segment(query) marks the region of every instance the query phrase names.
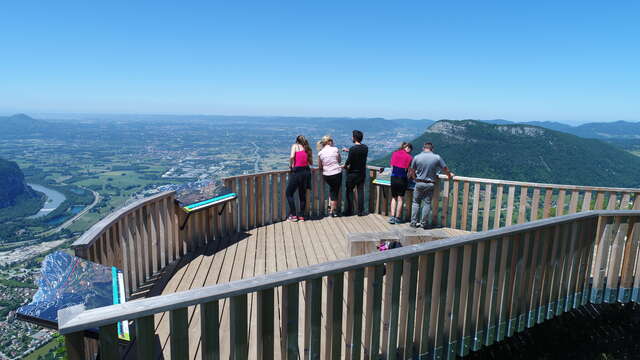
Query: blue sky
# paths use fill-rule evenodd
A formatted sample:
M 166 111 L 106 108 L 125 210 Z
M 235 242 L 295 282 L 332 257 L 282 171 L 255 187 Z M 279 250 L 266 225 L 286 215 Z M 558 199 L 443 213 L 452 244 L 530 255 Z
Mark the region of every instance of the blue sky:
M 0 14 L 0 112 L 48 112 L 342 116 L 367 116 L 425 118 L 503 118 L 516 121 L 548 120 L 572 123 L 621 120 L 640 121 L 640 1 L 468 1 L 444 2 L 422 1 L 293 1 L 289 2 L 141 1 L 24 1 L 4 2 Z

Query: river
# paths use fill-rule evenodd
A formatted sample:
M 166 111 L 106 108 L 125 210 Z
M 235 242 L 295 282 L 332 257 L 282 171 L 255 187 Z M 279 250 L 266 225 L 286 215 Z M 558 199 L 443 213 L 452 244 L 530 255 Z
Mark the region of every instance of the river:
M 36 191 L 41 192 L 45 194 L 47 198 L 43 207 L 38 213 L 29 217 L 30 218 L 39 218 L 45 216 L 54 210 L 62 204 L 67 198 L 61 193 L 57 191 L 38 184 L 27 184 Z

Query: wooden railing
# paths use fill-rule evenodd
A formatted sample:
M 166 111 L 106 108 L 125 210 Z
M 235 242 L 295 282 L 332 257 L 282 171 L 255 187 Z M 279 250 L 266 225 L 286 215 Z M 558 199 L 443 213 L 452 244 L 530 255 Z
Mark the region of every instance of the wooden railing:
M 474 178 L 456 176 L 451 180 L 444 176 L 440 176 L 440 180 L 435 188 L 432 203 L 432 221 L 442 226 L 471 231 L 483 231 L 545 218 L 591 210 L 627 210 L 631 209 L 640 210 L 640 189 L 580 186 L 536 183 Z M 371 184 L 370 208 L 372 212 L 388 215 L 390 208 L 390 187 Z M 406 220 L 410 218 L 412 195 L 411 191 L 407 191 L 402 216 Z M 379 168 L 370 167 L 370 177 L 375 178 Z
M 116 344 L 116 322 L 134 319 L 136 331 L 136 348 L 140 359 L 156 359 L 154 314 L 170 312 L 171 357 L 184 358 L 188 353 L 188 307 L 199 307 L 201 314 L 201 354 L 206 360 L 230 354 L 235 360 L 248 358 L 249 310 L 246 296 L 257 294 L 257 323 L 251 325 L 257 333 L 255 344 L 258 358 L 273 358 L 277 346 L 283 357 L 371 359 L 378 358 L 452 358 L 494 343 L 543 321 L 590 302 L 640 301 L 640 266 L 637 252 L 640 241 L 640 211 L 611 210 L 583 212 L 534 221 L 449 239 L 405 247 L 268 275 L 80 312 L 60 325 L 60 332 L 65 335 L 68 353 L 71 359 L 83 358 L 82 335 L 85 329 L 100 328 L 100 359 L 118 359 L 121 355 Z M 276 306 L 280 307 L 281 321 L 277 323 L 273 313 Z M 281 331 L 281 344 L 274 344 L 274 331 Z M 223 299 L 228 299 L 230 305 L 224 313 L 221 307 Z M 298 295 L 303 289 L 306 306 L 302 307 Z M 227 343 L 220 343 L 221 333 L 228 333 Z M 304 312 L 304 323 L 298 323 L 298 312 Z M 219 322 L 220 315 L 228 317 L 228 322 Z M 228 328 L 219 328 L 220 323 L 230 324 Z

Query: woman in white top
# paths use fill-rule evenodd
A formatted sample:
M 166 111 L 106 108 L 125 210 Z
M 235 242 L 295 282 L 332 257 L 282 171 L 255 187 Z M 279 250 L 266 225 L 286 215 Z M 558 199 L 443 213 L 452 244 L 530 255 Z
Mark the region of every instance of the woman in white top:
M 338 148 L 334 146 L 334 140 L 328 135 L 322 138 L 317 144 L 318 150 L 319 150 L 318 157 L 319 170 L 322 171 L 324 181 L 330 186 L 330 216 L 334 217 L 338 217 L 338 202 L 342 180 L 342 168 L 340 164 L 341 158 Z

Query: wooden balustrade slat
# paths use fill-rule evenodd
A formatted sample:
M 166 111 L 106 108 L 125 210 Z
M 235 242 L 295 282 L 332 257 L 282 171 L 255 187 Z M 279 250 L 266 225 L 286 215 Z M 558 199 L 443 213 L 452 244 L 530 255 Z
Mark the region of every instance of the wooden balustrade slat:
M 457 326 L 458 332 L 458 336 L 454 339 L 449 341 L 459 340 L 459 343 L 455 350 L 460 356 L 464 356 L 469 353 L 472 341 L 473 307 L 473 305 L 481 299 L 473 297 L 476 286 L 475 277 L 477 251 L 478 245 L 475 244 L 464 245 L 462 252 L 462 266 L 460 274 L 460 291 L 458 301 L 459 301 L 458 308 L 459 313 L 457 323 L 452 321 L 453 326 Z
M 244 178 L 239 180 L 240 182 L 239 207 L 241 223 L 241 230 L 249 230 L 249 218 L 248 211 L 249 211 L 247 191 L 247 185 L 248 179 Z
M 493 229 L 496 229 L 501 227 L 502 208 L 503 202 L 503 196 L 504 188 L 502 185 L 498 185 L 496 191 L 495 209 L 494 220 Z
M 495 327 L 489 334 L 489 339 L 490 343 L 501 341 L 504 337 L 505 332 L 507 325 L 507 313 L 509 297 L 509 291 L 511 283 L 511 270 L 512 252 L 514 248 L 514 242 L 513 238 L 505 237 L 500 240 L 500 252 L 498 270 L 496 284 L 497 282 L 496 315 L 494 323 Z
M 570 225 L 570 246 L 569 259 L 568 278 L 565 305 L 564 312 L 569 311 L 575 307 L 576 286 L 579 274 L 580 264 L 580 258 L 582 247 L 580 243 L 580 223 L 574 223 Z
M 492 191 L 492 184 L 485 184 L 484 201 L 483 206 L 482 227 L 482 231 L 488 231 L 489 229 L 490 213 L 491 209 Z
M 477 249 L 475 259 L 474 282 L 472 299 L 475 299 L 472 305 L 469 323 L 469 336 L 474 336 L 470 341 L 470 350 L 477 350 L 481 348 L 484 343 L 484 335 L 488 320 L 487 313 L 483 311 L 487 305 L 487 284 L 486 280 L 489 269 L 489 257 L 490 255 L 487 242 L 481 242 L 477 244 Z
M 613 224 L 606 224 L 599 242 L 597 246 L 596 254 L 594 262 L 593 278 L 592 285 L 591 297 L 590 301 L 593 303 L 601 303 L 604 293 L 603 284 L 606 273 L 607 265 L 607 257 L 609 250 L 610 242 L 613 237 L 615 232 L 617 229 L 617 225 Z
M 151 204 L 141 208 L 142 224 L 141 224 L 143 235 L 144 233 L 143 240 L 145 244 L 145 251 L 146 277 L 147 281 L 154 273 L 153 265 L 153 261 L 155 257 L 153 251 L 155 238 L 153 236 L 152 231 L 152 227 L 150 223 L 150 208 Z
M 85 342 L 83 332 L 76 332 L 64 336 L 66 353 L 68 360 L 86 360 Z
M 534 306 L 533 323 L 538 324 L 542 322 L 546 315 L 546 307 L 549 289 L 550 279 L 550 274 L 549 265 L 551 261 L 550 257 L 552 242 L 548 229 L 543 229 L 545 230 L 538 231 L 536 235 L 540 237 L 537 241 L 542 242 L 541 254 L 539 262 L 539 270 L 540 274 L 539 279 L 539 297 L 535 298 Z
M 367 295 L 366 308 L 365 312 L 367 315 L 365 326 L 365 337 L 364 358 L 378 358 L 380 351 L 380 340 L 382 313 L 382 298 L 383 276 L 384 266 L 378 265 L 371 267 L 367 267 L 366 273 L 367 275 Z
M 200 328 L 201 348 L 202 360 L 219 360 L 220 356 L 219 329 L 219 303 L 216 299 L 215 301 L 207 302 L 200 305 Z
M 274 223 L 283 219 L 280 212 L 278 204 L 279 195 L 278 191 L 279 187 L 279 181 L 278 181 L 280 177 L 276 174 L 272 174 L 271 179 L 270 201 L 271 203 L 271 223 Z
M 471 227 L 471 231 L 477 231 L 478 229 L 479 206 L 480 192 L 480 186 L 479 182 L 474 184 L 473 193 L 472 210 Z
M 108 324 L 110 325 L 101 326 L 99 329 L 99 342 L 100 360 L 120 360 L 121 358 L 118 341 L 118 335 L 117 324 Z
M 141 213 L 141 207 L 131 214 L 130 225 L 132 226 L 133 238 L 133 242 L 135 250 L 135 261 L 137 265 L 138 280 L 137 285 L 139 286 L 145 282 L 146 278 L 146 248 L 144 238 L 144 234 L 141 228 L 142 224 Z
M 442 200 L 442 217 L 439 223 L 444 227 L 450 226 L 448 220 L 449 209 L 450 183 L 448 177 L 443 183 Z M 406 206 L 408 217 L 410 217 L 412 197 L 412 191 L 408 191 L 405 197 L 407 206 Z
M 528 188 L 526 187 L 521 187 L 520 190 L 519 206 L 518 213 L 518 224 L 520 224 L 526 222 L 526 209 L 528 201 Z
M 432 208 L 431 215 L 431 224 L 436 225 L 440 224 L 439 220 L 441 212 L 440 211 L 440 201 L 441 185 L 441 181 L 436 181 L 433 192 L 432 197 L 431 210 Z M 389 200 L 390 198 L 390 188 L 389 190 Z
M 284 220 L 286 219 L 288 214 L 287 209 L 286 190 L 287 174 L 281 174 L 279 183 L 280 189 L 281 212 L 281 219 Z
M 624 248 L 625 239 L 628 232 L 628 224 L 622 223 L 618 227 L 615 235 L 613 239 L 609 256 L 609 265 L 607 271 L 607 280 L 604 295 L 604 301 L 608 303 L 616 302 L 618 293 L 613 290 L 618 286 L 619 275 L 621 270 L 622 260 L 622 256 Z
M 137 359 L 156 359 L 156 351 L 154 321 L 154 316 L 150 315 L 135 320 L 136 341 L 137 355 Z
M 539 188 L 534 188 L 533 191 L 532 201 L 531 204 L 530 221 L 534 221 L 538 219 L 539 213 L 538 215 L 539 209 L 540 199 L 541 189 Z
M 459 229 L 458 228 L 458 220 L 457 222 L 458 214 L 459 191 L 459 181 L 454 180 L 453 183 L 452 189 L 453 199 L 451 207 L 451 228 Z
M 483 345 L 490 345 L 494 342 L 495 336 L 495 331 L 497 324 L 497 295 L 500 259 L 498 239 L 491 239 L 490 244 L 488 266 L 488 270 L 485 278 L 487 283 L 485 297 L 485 308 L 483 309 L 485 321 L 484 320 L 483 337 Z
M 507 206 L 506 221 L 505 226 L 509 226 L 513 224 L 513 213 L 514 209 L 515 193 L 515 186 L 509 186 L 508 191 Z
M 464 182 L 463 185 L 463 196 L 462 201 L 461 216 L 461 223 L 460 228 L 463 230 L 468 230 L 467 223 L 468 225 L 468 211 L 469 193 L 469 189 L 470 185 L 469 182 Z
M 428 332 L 429 340 L 428 347 L 429 353 L 435 358 L 442 358 L 446 344 L 446 340 L 443 335 L 446 300 L 447 272 L 451 249 L 436 251 L 435 255 L 432 290 L 431 315 Z
M 265 207 L 266 209 L 265 202 L 265 186 L 264 184 L 265 178 L 264 174 L 256 178 L 257 188 L 257 222 L 256 226 L 261 226 L 265 225 Z
M 247 302 L 247 294 L 242 294 L 230 298 L 229 305 L 229 314 L 230 320 L 229 324 L 230 332 L 230 338 L 229 336 L 231 354 L 230 355 L 230 359 L 248 359 L 248 325 Z
M 339 274 L 330 275 L 327 280 L 327 285 L 326 308 L 325 315 L 326 319 L 325 344 L 325 357 L 331 359 L 340 359 L 342 347 L 342 322 L 343 300 L 343 293 L 344 273 L 337 273 Z
M 553 190 L 552 188 L 549 188 L 545 189 L 545 195 L 543 209 L 543 213 L 542 218 L 545 219 L 549 217 L 550 215 L 551 206 L 552 202 L 553 194 Z
M 640 196 L 638 194 L 634 194 L 635 198 L 633 205 L 633 210 L 640 210 Z
M 577 210 L 579 198 L 580 193 L 578 191 L 574 190 L 573 190 L 571 194 L 569 209 L 569 214 L 573 214 L 573 213 L 577 212 Z
M 585 292 L 585 283 L 584 279 L 586 278 L 590 279 L 589 268 L 589 255 L 592 251 L 591 245 L 593 244 L 593 234 L 589 234 L 588 227 L 592 224 L 588 221 L 584 221 L 579 224 L 577 229 L 578 235 L 578 242 L 580 247 L 578 264 L 578 272 L 576 276 L 575 296 L 574 299 L 573 308 L 576 308 L 582 304 L 582 299 Z
M 361 355 L 362 341 L 363 304 L 364 284 L 364 269 L 358 269 L 347 272 L 348 283 L 347 288 L 347 312 L 345 337 L 346 341 L 345 348 L 345 359 L 360 359 Z
M 597 191 L 596 199 L 595 203 L 594 210 L 599 210 L 603 209 L 604 199 L 604 192 L 600 191 L 598 193 Z
M 257 293 L 257 336 L 256 340 L 257 348 L 257 355 L 259 359 L 264 359 L 266 360 L 274 358 L 274 308 L 275 304 L 274 297 L 274 288 L 263 290 Z
M 300 354 L 298 342 L 299 327 L 298 323 L 299 301 L 299 284 L 297 283 L 282 286 L 282 309 L 281 326 L 282 330 L 281 337 L 282 354 L 286 359 L 291 360 L 298 359 Z
M 135 245 L 135 240 L 132 233 L 130 223 L 130 216 L 128 215 L 123 217 L 123 227 L 125 234 L 124 233 L 127 249 L 127 260 L 129 264 L 128 271 L 130 275 L 130 287 L 131 293 L 135 292 L 138 288 L 139 284 L 139 274 L 137 260 L 138 258 Z
M 321 179 L 319 177 L 320 171 L 316 170 L 312 170 L 312 190 L 313 212 L 313 216 L 317 216 L 316 217 L 320 216 L 320 209 L 319 192 L 319 188 L 321 183 Z
M 512 245 L 510 255 L 510 261 L 507 270 L 507 278 L 505 290 L 505 311 L 503 320 L 501 322 L 504 329 L 499 329 L 498 340 L 502 340 L 513 335 L 516 330 L 518 322 L 521 298 L 520 294 L 524 285 L 523 273 L 525 250 L 524 238 L 523 234 L 519 234 L 513 237 Z
M 628 210 L 630 207 L 630 198 L 631 194 L 627 193 L 623 193 L 619 208 L 621 210 Z
M 581 211 L 587 211 L 591 210 L 591 202 L 592 192 L 590 191 L 585 191 L 584 195 L 583 200 Z
M 458 351 L 458 337 L 460 333 L 458 321 L 460 316 L 459 311 L 459 303 L 461 288 L 461 282 L 463 263 L 462 257 L 464 252 L 464 247 L 461 246 L 450 248 L 446 284 L 446 292 L 445 296 L 443 325 L 441 345 L 443 349 L 444 358 L 455 358 Z M 479 185 L 477 191 L 479 192 Z
M 412 257 L 404 261 L 402 273 L 402 289 L 400 305 L 400 317 L 398 343 L 400 348 L 399 353 L 400 358 L 408 358 L 417 356 L 418 354 L 414 352 L 413 339 L 414 329 L 416 322 L 416 295 L 418 264 L 418 257 Z
M 572 258 L 570 253 L 572 250 L 571 248 L 575 242 L 566 239 L 571 239 L 571 228 L 569 224 L 565 224 L 560 227 L 560 240 L 562 244 L 561 249 L 563 250 L 560 254 L 561 258 L 559 260 L 561 275 L 560 273 L 558 295 L 556 301 L 556 308 L 555 315 L 557 316 L 563 313 L 565 310 L 568 294 L 567 290 L 569 285 L 569 271 Z
M 248 218 L 248 225 L 247 229 L 253 229 L 256 225 L 256 177 L 248 177 L 247 180 L 247 187 L 246 200 L 248 211 L 247 210 Z
M 305 340 L 304 359 L 319 359 L 320 355 L 321 323 L 322 305 L 321 307 L 322 297 L 322 277 L 305 281 L 305 328 L 304 332 Z
M 414 330 L 413 351 L 417 352 L 418 356 L 426 355 L 428 351 L 428 329 L 430 321 L 431 296 L 433 277 L 434 257 L 434 253 L 419 256 L 418 265 L 418 281 L 416 303 L 416 318 Z
M 389 293 L 390 295 L 385 304 L 389 309 L 385 311 L 385 316 L 388 312 L 389 318 L 387 324 L 388 328 L 387 335 L 383 341 L 383 357 L 390 359 L 397 359 L 398 336 L 400 301 L 400 293 L 402 277 L 403 261 L 399 260 L 387 265 L 387 272 L 386 276 L 385 289 L 389 289 Z
M 555 225 L 552 231 L 552 235 L 553 240 L 551 253 L 550 276 L 551 278 L 549 295 L 546 300 L 546 311 L 544 319 L 550 319 L 554 317 L 557 303 L 559 283 L 561 275 L 560 262 L 563 243 L 560 236 L 561 226 Z
M 182 308 L 170 311 L 170 339 L 171 359 L 184 360 L 189 358 L 189 342 L 188 335 L 189 325 L 187 308 Z
M 609 197 L 608 201 L 607 210 L 614 210 L 616 209 L 617 199 L 617 194 L 613 192 L 609 192 Z
M 631 297 L 631 290 L 633 283 L 633 269 L 636 264 L 638 248 L 638 231 L 640 231 L 640 224 L 637 223 L 637 217 L 630 217 L 628 221 L 626 239 L 623 252 L 619 288 L 618 301 L 625 303 L 629 301 Z
M 519 290 L 515 296 L 517 302 L 516 315 L 514 327 L 509 327 L 509 333 L 512 334 L 512 330 L 516 332 L 522 332 L 527 326 L 528 317 L 530 308 L 530 302 L 533 292 L 533 275 L 535 271 L 535 256 L 534 252 L 535 248 L 533 233 L 526 232 L 523 236 L 522 256 L 519 265 L 519 274 L 517 278 Z

